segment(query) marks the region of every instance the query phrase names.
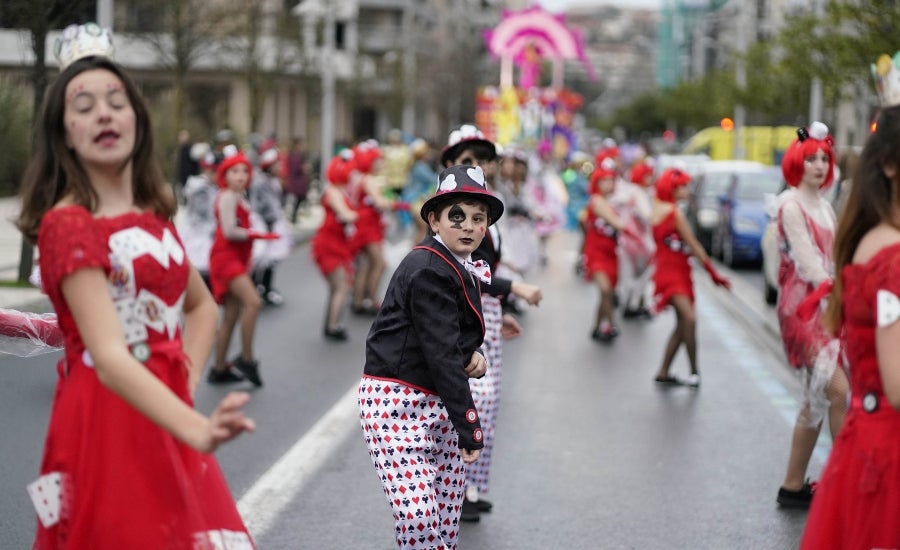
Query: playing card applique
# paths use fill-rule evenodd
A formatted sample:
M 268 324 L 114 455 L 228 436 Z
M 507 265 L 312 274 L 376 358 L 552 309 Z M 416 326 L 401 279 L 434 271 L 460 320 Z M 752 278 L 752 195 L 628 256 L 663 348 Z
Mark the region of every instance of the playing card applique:
M 876 294 L 876 311 L 877 327 L 883 328 L 891 325 L 900 318 L 900 299 L 892 292 L 885 290 L 878 290 Z

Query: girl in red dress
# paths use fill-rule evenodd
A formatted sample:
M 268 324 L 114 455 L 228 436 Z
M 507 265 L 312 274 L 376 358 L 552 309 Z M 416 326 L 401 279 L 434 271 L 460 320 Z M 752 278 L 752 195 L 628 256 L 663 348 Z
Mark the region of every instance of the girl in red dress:
M 258 233 L 252 229 L 250 220 L 251 206 L 245 196 L 251 180 L 251 166 L 249 160 L 233 146 L 227 146 L 224 159 L 217 168 L 217 181 L 220 191 L 215 200 L 215 214 L 217 226 L 210 254 L 210 277 L 212 292 L 216 301 L 224 306 L 224 311 L 217 335 L 215 351 L 215 362 L 208 376 L 209 383 L 225 383 L 240 380 L 226 359 L 233 331 L 240 318 L 241 352 L 234 360 L 232 365 L 255 386 L 261 386 L 262 382 L 253 352 L 253 341 L 256 323 L 261 305 L 261 299 L 251 276 L 252 247 L 255 239 L 277 240 L 278 235 L 270 233 Z
M 587 208 L 585 238 L 583 253 L 584 259 L 584 277 L 596 284 L 600 298 L 591 337 L 599 342 L 611 342 L 618 334 L 618 330 L 613 323 L 614 306 L 613 301 L 619 270 L 617 250 L 618 234 L 624 227 L 624 222 L 610 204 L 608 199 L 615 190 L 617 176 L 615 162 L 607 157 L 591 176 L 589 186 L 589 198 Z
M 848 366 L 851 391 L 850 407 L 833 447 L 812 501 L 800 549 L 810 550 L 900 548 L 900 379 L 900 228 L 900 105 L 900 89 L 889 87 L 881 101 L 894 104 L 882 109 L 864 147 L 835 235 L 835 279 L 825 315 L 826 326 L 839 332 Z M 894 82 L 900 69 L 885 55 L 883 63 Z
M 198 272 L 191 266 L 171 221 L 176 202 L 156 160 L 149 113 L 134 83 L 120 67 L 96 51 L 72 61 L 65 52 L 84 51 L 86 47 L 72 47 L 67 41 L 97 42 L 106 32 L 92 24 L 65 29 L 59 48 L 63 70 L 48 89 L 36 130 L 33 153 L 23 183 L 23 205 L 17 224 L 26 238 L 40 246 L 42 284 L 57 313 L 65 344 L 39 478 L 28 487 L 39 518 L 34 549 L 191 549 L 221 547 L 248 549 L 254 548 L 212 451 L 254 425 L 241 412 L 249 397 L 244 393 L 229 393 L 208 418 L 194 409 L 192 396 L 209 354 L 217 320 L 217 308 Z
M 814 300 L 803 307 L 809 314 L 798 314 L 798 307 L 823 283 L 830 282 L 833 277 L 832 249 L 836 214 L 820 190 L 832 184 L 834 163 L 831 137 L 826 126 L 818 121 L 797 131 L 799 136 L 786 150 L 782 163 L 782 173 L 790 188 L 779 195 L 777 221 L 780 258 L 777 312 L 784 348 L 790 365 L 801 370 L 805 387 L 804 401 L 795 423 L 786 474 L 776 499 L 781 506 L 807 508 L 813 495 L 813 485 L 805 481 L 806 471 L 820 433 L 822 423 L 827 412 L 832 439 L 838 434 L 845 415 L 849 388 L 847 378 L 842 369 L 838 368 L 839 341 L 829 334 L 822 322 L 822 310 Z
M 356 231 L 357 212 L 351 205 L 348 185 L 351 173 L 356 169 L 352 150 L 346 149 L 338 155 L 332 158 L 326 170 L 327 184 L 323 192 L 321 201 L 325 214 L 324 220 L 311 241 L 311 251 L 315 262 L 328 283 L 329 293 L 326 309 L 324 335 L 326 339 L 339 342 L 346 341 L 348 337 L 346 330 L 341 323 L 346 296 L 350 289 L 350 282 L 353 272 L 353 257 L 352 238 Z
M 678 168 L 670 168 L 663 172 L 657 182 L 656 195 L 651 215 L 652 230 L 656 247 L 654 279 L 656 307 L 657 312 L 670 304 L 676 312 L 676 325 L 667 343 L 660 368 L 654 381 L 663 384 L 683 384 L 698 388 L 700 384 L 696 353 L 696 316 L 689 258 L 692 253 L 700 261 L 716 285 L 730 288 L 730 281 L 717 273 L 705 251 L 694 235 L 684 215 L 675 203 L 687 197 L 690 175 Z M 685 380 L 671 376 L 669 371 L 676 353 L 683 343 L 687 352 L 691 373 Z
M 358 262 L 355 276 L 351 309 L 354 313 L 364 315 L 374 315 L 380 306 L 379 287 L 386 265 L 383 245 L 385 233 L 384 213 L 403 207 L 403 203 L 383 196 L 386 186 L 385 178 L 380 173 L 383 162 L 383 155 L 376 141 L 366 141 L 354 147 L 355 171 L 351 178 L 355 207 L 358 217 L 352 245 L 353 250 L 358 252 Z

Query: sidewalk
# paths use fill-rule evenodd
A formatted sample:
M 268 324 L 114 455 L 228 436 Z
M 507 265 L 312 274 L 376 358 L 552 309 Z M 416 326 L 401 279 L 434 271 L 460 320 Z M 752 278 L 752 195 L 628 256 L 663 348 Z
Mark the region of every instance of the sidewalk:
M 19 211 L 20 201 L 18 197 L 0 198 L 0 308 L 8 308 L 29 311 L 49 311 L 50 305 L 46 297 L 39 289 L 32 287 L 17 287 L 12 285 L 17 279 L 22 243 L 22 236 L 13 222 Z M 307 242 L 312 236 L 321 223 L 324 214 L 320 205 L 316 204 L 302 212 L 298 219 L 298 223 L 293 225 L 293 233 L 296 246 Z M 184 211 L 180 210 L 176 218 Z

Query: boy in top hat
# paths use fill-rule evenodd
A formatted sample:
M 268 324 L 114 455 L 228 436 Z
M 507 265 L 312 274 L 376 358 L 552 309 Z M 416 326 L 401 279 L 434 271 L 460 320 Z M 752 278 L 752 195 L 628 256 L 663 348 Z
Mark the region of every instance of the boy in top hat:
M 481 348 L 485 329 L 481 306 L 481 283 L 490 281 L 490 270 L 481 262 L 473 262 L 470 257 L 487 233 L 488 227 L 502 215 L 503 203 L 486 189 L 483 170 L 470 166 L 453 166 L 441 172 L 436 193 L 423 204 L 420 215 L 428 224 L 431 235 L 410 251 L 395 270 L 367 339 L 364 374 L 359 387 L 360 419 L 369 452 L 395 516 L 395 535 L 401 549 L 438 548 L 455 549 L 465 486 L 465 465 L 478 459 L 483 443 L 482 428 L 468 384 L 468 377 L 482 377 L 486 371 L 486 362 Z

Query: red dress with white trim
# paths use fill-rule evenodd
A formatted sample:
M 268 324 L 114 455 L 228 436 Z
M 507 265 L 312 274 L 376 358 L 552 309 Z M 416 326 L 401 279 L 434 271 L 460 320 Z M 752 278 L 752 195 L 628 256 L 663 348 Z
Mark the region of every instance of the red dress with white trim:
M 224 234 L 219 212 L 219 203 L 222 196 L 222 191 L 216 197 L 215 206 L 216 230 L 210 254 L 210 262 L 209 269 L 212 294 L 217 302 L 221 304 L 228 289 L 230 281 L 242 274 L 249 273 L 253 244 L 253 240 L 238 241 L 230 240 Z M 251 227 L 250 217 L 251 209 L 250 204 L 242 198 L 237 202 L 236 211 L 236 218 L 237 226 L 249 231 Z
M 385 226 L 382 211 L 376 207 L 374 201 L 365 189 L 364 183 L 362 182 L 357 186 L 355 201 L 358 217 L 356 223 L 356 231 L 352 239 L 352 246 L 354 251 L 358 251 L 369 244 L 383 242 L 385 237 Z M 374 177 L 365 174 L 364 178 Z
M 677 232 L 675 218 L 674 209 L 652 228 L 654 240 L 656 246 L 655 257 L 655 270 L 653 275 L 655 303 L 656 310 L 659 311 L 668 305 L 673 296 L 679 295 L 686 296 L 693 302 L 694 294 L 689 260 L 690 254 L 690 249 Z
M 881 250 L 865 264 L 845 265 L 843 272 L 843 341 L 849 366 L 850 384 L 852 391 L 851 404 L 840 432 L 834 444 L 812 501 L 801 547 L 806 550 L 892 548 L 900 548 L 900 412 L 891 407 L 884 395 L 875 344 L 875 332 L 878 328 L 891 326 L 900 319 L 900 245 L 892 245 Z
M 321 202 L 325 214 L 323 222 L 311 240 L 311 252 L 314 260 L 322 274 L 326 277 L 339 267 L 343 267 L 349 275 L 353 270 L 353 260 L 355 251 L 352 247 L 351 239 L 356 229 L 355 224 L 344 224 L 338 217 L 335 211 L 327 202 L 327 197 L 324 193 Z M 353 208 L 346 196 L 341 190 L 341 196 L 348 209 Z
M 601 217 L 596 215 L 589 207 L 587 212 L 586 225 L 586 231 L 583 251 L 584 259 L 584 276 L 586 280 L 592 280 L 595 273 L 600 272 L 606 274 L 612 288 L 616 287 L 619 269 L 617 247 L 618 232 Z
M 193 405 L 188 385 L 188 368 L 182 342 L 183 309 L 190 263 L 171 223 L 152 214 L 131 212 L 111 218 L 95 218 L 83 207 L 73 206 L 53 209 L 44 216 L 38 236 L 42 282 L 56 312 L 65 340 L 65 356 L 59 365 L 59 375 L 40 472 L 41 477 L 27 487 L 39 517 L 34 549 L 171 549 L 222 548 L 253 549 L 253 544 L 239 515 L 228 486 L 213 455 L 200 453 L 176 440 L 100 382 L 60 288 L 64 278 L 82 269 L 101 269 L 107 277 L 109 295 L 115 305 L 126 341 L 136 359 L 184 402 Z

